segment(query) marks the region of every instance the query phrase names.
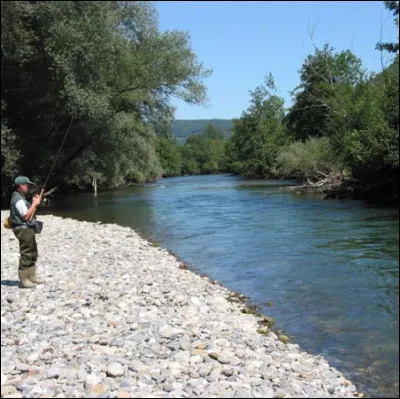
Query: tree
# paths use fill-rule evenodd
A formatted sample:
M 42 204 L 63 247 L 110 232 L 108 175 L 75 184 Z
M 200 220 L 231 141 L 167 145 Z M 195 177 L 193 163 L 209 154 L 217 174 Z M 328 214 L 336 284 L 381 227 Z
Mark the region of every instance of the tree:
M 284 114 L 284 100 L 272 93 L 276 90 L 272 75 L 270 73 L 264 80 L 266 86 L 258 86 L 254 91 L 250 92 L 251 96 L 251 104 L 247 111 L 243 113 L 241 118 L 234 121 L 233 135 L 231 140 L 232 144 L 229 150 L 231 164 L 235 173 L 253 177 L 262 177 L 271 176 L 273 168 L 279 148 L 287 143 L 287 138 L 286 131 L 282 124 Z
M 400 8 L 399 1 L 384 1 L 385 6 L 388 10 L 392 11 L 394 19 L 395 24 L 398 28 L 399 24 L 399 10 Z M 376 49 L 380 50 L 384 50 L 389 52 L 398 54 L 399 50 L 399 43 L 397 39 L 397 42 L 385 43 L 380 42 L 376 44 Z
M 398 197 L 399 167 L 399 134 L 398 111 L 399 101 L 398 97 L 399 83 L 398 57 L 394 64 L 375 77 L 357 88 L 357 94 L 353 106 L 353 122 L 352 127 L 346 134 L 344 138 L 344 152 L 347 161 L 352 170 L 352 174 L 358 183 L 366 187 L 371 194 L 393 199 Z
M 182 158 L 178 148 L 175 140 L 169 137 L 159 136 L 157 139 L 157 153 L 160 160 L 163 171 L 163 176 L 167 177 L 170 176 L 177 176 L 181 175 L 182 167 Z
M 6 107 L 6 105 L 2 99 L 1 104 L 1 183 L 2 187 L 10 187 L 16 174 L 17 174 L 19 167 L 19 162 L 21 155 L 17 148 L 16 137 L 15 133 L 9 128 L 7 120 L 3 116 L 3 111 Z M 8 199 L 3 194 L 2 190 L 2 202 Z
M 188 137 L 184 145 L 180 149 L 182 160 L 182 169 L 184 174 L 196 174 L 201 173 L 205 174 L 212 173 L 218 173 L 226 169 L 225 154 L 225 142 L 223 136 L 223 132 L 212 124 L 208 124 L 201 134 L 195 134 Z
M 360 60 L 348 50 L 334 54 L 333 49 L 326 44 L 322 49 L 316 48 L 314 56 L 309 54 L 300 71 L 301 84 L 292 92 L 295 100 L 285 119 L 285 123 L 289 131 L 295 140 L 305 140 L 311 137 L 318 137 L 343 135 L 349 121 L 349 114 L 348 110 L 352 103 L 355 87 L 365 79 L 365 73 L 362 69 Z
M 215 140 L 222 140 L 224 139 L 223 132 L 212 124 L 208 124 L 202 134 L 206 139 Z
M 177 96 L 188 102 L 196 104 L 206 101 L 206 89 L 202 81 L 212 72 L 203 67 L 190 48 L 188 34 L 180 31 L 159 32 L 157 12 L 151 2 L 131 1 L 127 2 L 109 1 L 67 1 L 63 2 L 49 1 L 2 1 L 1 60 L 2 79 L 1 92 L 2 104 L 8 104 L 3 114 L 8 127 L 15 135 L 16 150 L 21 154 L 19 172 L 37 176 L 37 180 L 43 180 L 48 172 L 69 124 L 71 129 L 50 180 L 51 184 L 60 183 L 82 187 L 90 186 L 94 174 L 99 177 L 100 184 L 105 187 L 115 187 L 137 178 L 146 180 L 162 174 L 156 151 L 155 131 L 160 121 L 173 119 L 173 109 L 169 102 L 171 96 Z

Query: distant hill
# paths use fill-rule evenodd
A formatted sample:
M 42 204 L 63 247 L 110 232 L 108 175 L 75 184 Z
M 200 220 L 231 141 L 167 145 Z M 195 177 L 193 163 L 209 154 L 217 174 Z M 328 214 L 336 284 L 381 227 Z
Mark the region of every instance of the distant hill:
M 232 134 L 233 123 L 231 119 L 206 119 L 202 120 L 176 120 L 173 122 L 172 129 L 173 136 L 176 137 L 178 143 L 183 144 L 187 137 L 194 134 L 200 134 L 204 131 L 208 124 L 212 124 L 223 132 L 225 138 L 230 138 Z

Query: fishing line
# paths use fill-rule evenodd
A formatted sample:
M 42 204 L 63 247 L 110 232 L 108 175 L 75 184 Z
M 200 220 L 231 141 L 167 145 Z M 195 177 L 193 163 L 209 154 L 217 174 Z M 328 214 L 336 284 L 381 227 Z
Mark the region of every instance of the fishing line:
M 43 186 L 43 190 L 46 185 L 50 177 L 53 170 L 58 157 L 60 153 L 67 136 L 69 136 L 68 135 L 74 119 L 74 117 L 72 117 L 70 123 L 66 132 L 64 135 L 63 139 L 59 148 L 56 156 L 51 167 L 50 171 L 47 176 L 47 177 Z

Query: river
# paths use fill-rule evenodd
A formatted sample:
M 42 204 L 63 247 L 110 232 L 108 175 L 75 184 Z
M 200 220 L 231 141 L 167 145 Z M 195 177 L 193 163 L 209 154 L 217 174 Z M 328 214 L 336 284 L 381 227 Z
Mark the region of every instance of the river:
M 230 289 L 244 294 L 265 313 L 276 320 L 276 326 L 307 351 L 322 355 L 356 384 L 357 388 L 370 397 L 399 397 L 399 212 L 392 208 L 377 207 L 355 200 L 322 200 L 319 195 L 284 191 L 281 187 L 292 183 L 287 181 L 253 180 L 224 175 L 210 175 L 163 179 L 152 185 L 134 186 L 111 192 L 100 192 L 96 198 L 91 194 L 56 195 L 50 207 L 40 211 L 81 220 L 115 223 L 131 227 L 144 237 L 172 251 L 184 262 Z

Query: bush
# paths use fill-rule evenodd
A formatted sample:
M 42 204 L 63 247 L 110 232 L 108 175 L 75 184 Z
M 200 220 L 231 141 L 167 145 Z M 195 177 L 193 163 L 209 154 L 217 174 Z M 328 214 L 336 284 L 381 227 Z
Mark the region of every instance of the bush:
M 321 138 L 311 138 L 304 142 L 298 141 L 291 144 L 279 153 L 275 167 L 279 174 L 286 177 L 294 177 L 303 179 L 318 180 L 325 176 L 344 170 L 344 165 L 339 156 L 335 156 L 328 138 L 323 137 Z
M 129 180 L 136 183 L 142 184 L 146 182 L 146 179 L 143 173 L 139 171 L 134 171 L 136 172 L 132 172 L 129 176 Z

